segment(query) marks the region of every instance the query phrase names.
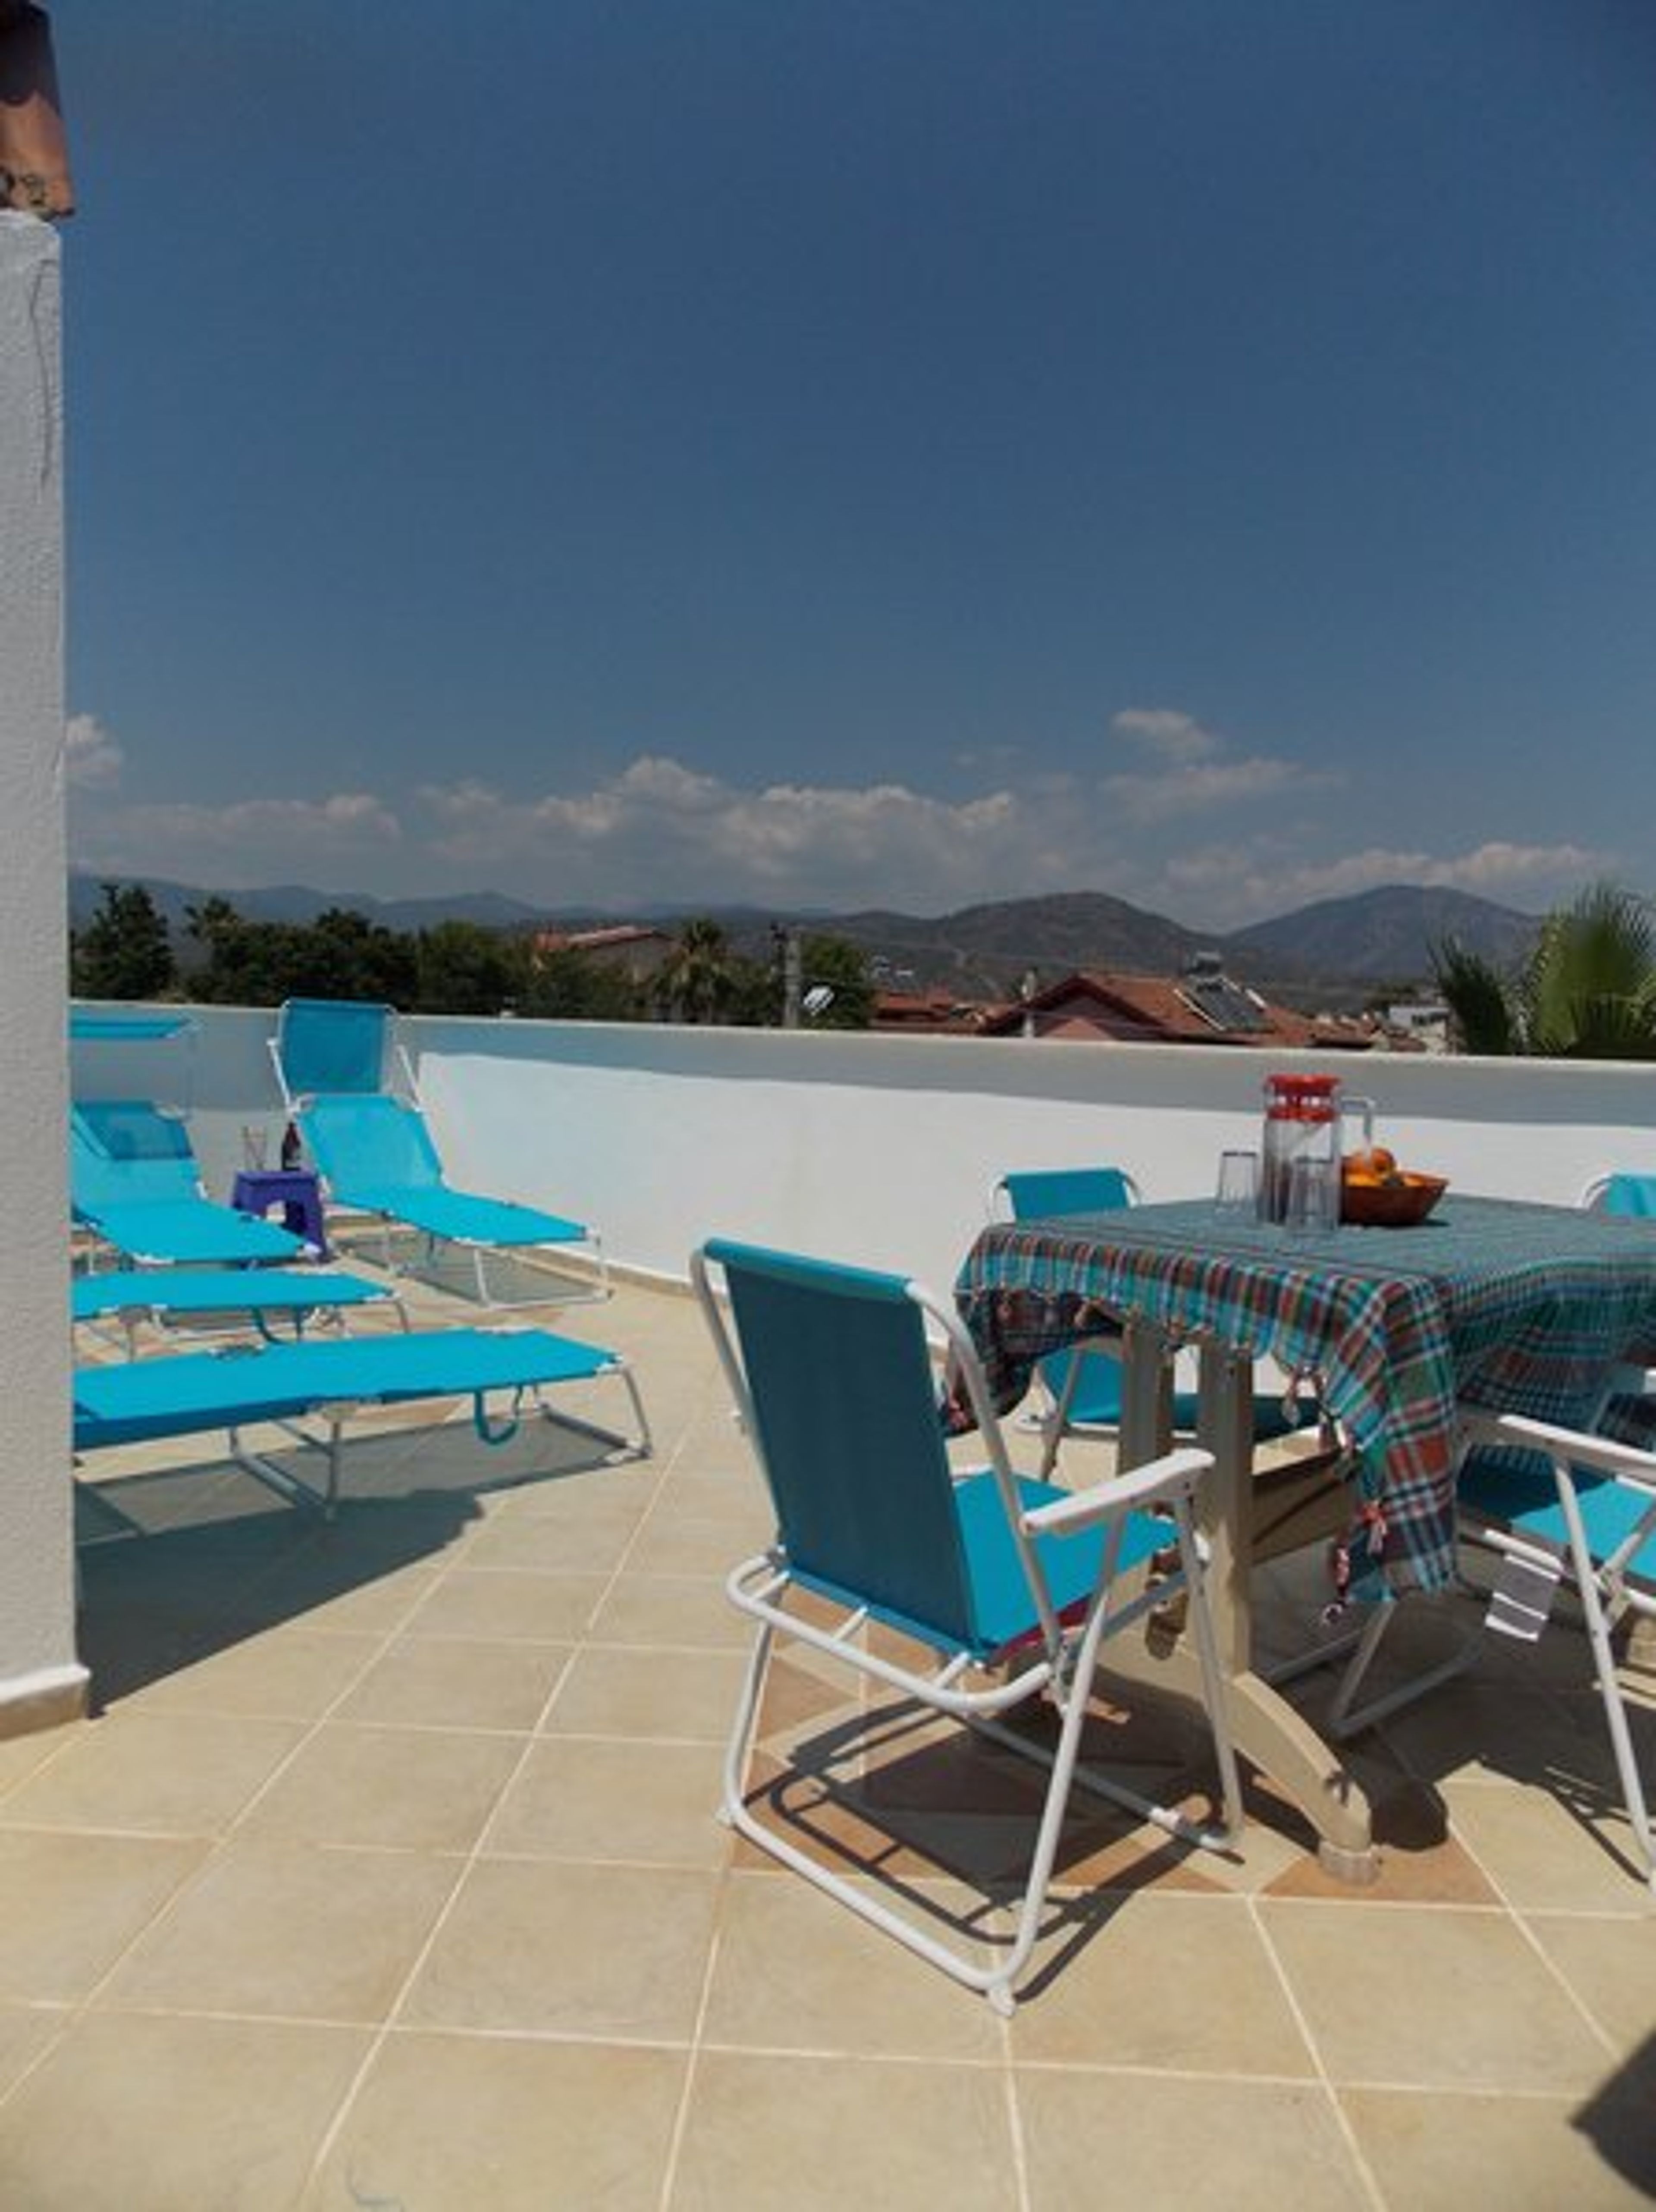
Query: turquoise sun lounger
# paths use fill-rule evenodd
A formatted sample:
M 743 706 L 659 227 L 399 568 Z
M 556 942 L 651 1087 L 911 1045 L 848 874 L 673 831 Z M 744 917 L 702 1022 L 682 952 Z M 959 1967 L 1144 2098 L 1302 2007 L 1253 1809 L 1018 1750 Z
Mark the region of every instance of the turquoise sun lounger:
M 470 1253 L 478 1301 L 496 1307 L 511 1303 L 492 1291 L 486 1268 L 489 1254 L 548 1249 L 591 1265 L 593 1287 L 578 1289 L 572 1297 L 608 1297 L 607 1269 L 600 1238 L 586 1224 L 533 1206 L 455 1188 L 448 1183 L 424 1113 L 412 1063 L 394 1038 L 395 1013 L 390 1006 L 373 1002 L 296 999 L 284 1003 L 270 1049 L 286 1106 L 297 1121 L 334 1206 L 376 1218 L 383 1232 L 385 1265 L 392 1266 L 392 1227 L 409 1228 L 425 1240 L 428 1263 L 440 1243 Z M 519 1304 L 545 1304 L 540 1293 Z
M 409 1323 L 401 1301 L 391 1286 L 340 1271 L 286 1272 L 274 1267 L 197 1269 L 177 1268 L 123 1269 L 76 1277 L 71 1284 L 71 1320 L 95 1330 L 100 1322 L 116 1322 L 123 1331 L 129 1356 L 136 1355 L 137 1329 L 145 1323 L 156 1327 L 178 1326 L 230 1312 L 246 1316 L 263 1337 L 276 1341 L 273 1322 L 281 1318 L 294 1338 L 300 1338 L 311 1317 L 325 1313 L 338 1320 L 349 1310 L 371 1305 L 391 1305 L 406 1331 Z
M 160 1265 L 237 1266 L 289 1261 L 305 1256 L 306 1244 L 287 1231 L 208 1200 L 183 1121 L 144 1100 L 77 1101 L 70 1111 L 70 1194 L 75 1219 L 132 1261 Z
M 485 1255 L 491 1252 L 548 1248 L 585 1250 L 598 1264 L 598 1296 L 606 1291 L 601 1250 L 592 1232 L 579 1222 L 517 1203 L 456 1190 L 445 1182 L 441 1164 L 420 1109 L 387 1094 L 312 1097 L 299 1109 L 300 1127 L 335 1206 L 376 1217 L 385 1234 L 386 1265 L 393 1264 L 389 1235 L 393 1224 L 414 1229 L 431 1243 L 447 1243 L 470 1252 L 479 1299 L 494 1304 L 485 1271 Z
M 619 1355 L 538 1330 L 459 1330 L 246 1346 L 76 1370 L 74 1437 L 76 1454 L 161 1438 L 226 1430 L 233 1455 L 247 1471 L 295 1503 L 318 1504 L 331 1518 L 338 1494 L 341 1442 L 349 1420 L 367 1409 L 432 1399 L 471 1397 L 476 1432 L 485 1443 L 500 1444 L 517 1432 L 519 1411 L 527 1396 L 547 1418 L 595 1437 L 618 1456 L 644 1457 L 651 1448 L 647 1421 L 632 1372 Z M 635 1425 L 631 1434 L 610 1431 L 546 1406 L 541 1393 L 555 1386 L 614 1378 L 628 1393 Z M 326 1455 L 326 1483 L 320 1492 L 241 1443 L 242 1429 L 270 1424 Z M 509 1400 L 505 1415 L 491 1419 L 488 1401 L 500 1393 Z M 323 1425 L 320 1437 L 297 1425 L 307 1418 Z

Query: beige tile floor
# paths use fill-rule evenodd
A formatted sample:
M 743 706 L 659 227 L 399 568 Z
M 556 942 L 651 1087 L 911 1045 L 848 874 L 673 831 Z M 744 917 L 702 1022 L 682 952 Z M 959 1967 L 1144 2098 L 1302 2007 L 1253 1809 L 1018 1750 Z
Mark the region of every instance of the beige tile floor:
M 1089 1814 L 1072 1822 L 1034 1984 L 1010 2024 L 720 1829 L 712 1814 L 743 1638 L 719 1580 L 765 1525 L 693 1306 L 679 1296 L 627 1286 L 558 1324 L 632 1356 L 656 1430 L 652 1459 L 617 1467 L 543 1426 L 489 1452 L 464 1423 L 394 1422 L 348 1451 L 348 1504 L 332 1528 L 291 1510 L 216 1458 L 167 1445 L 99 1467 L 84 1504 L 83 1636 L 100 1709 L 86 1723 L 0 1745 L 0 2202 L 12 2212 L 655 2208 L 658 2212 L 869 2203 L 1032 2212 L 1081 2206 L 1592 2208 L 1647 2203 L 1656 2186 L 1656 1904 L 1632 1877 L 1579 1636 L 1559 1628 L 1532 1653 L 1490 1651 L 1479 1672 L 1363 1741 L 1356 1763 L 1378 1805 L 1383 1879 L 1355 1893 L 1321 1875 L 1295 1818 L 1262 1786 L 1238 1862 L 1193 1861 L 1149 1833 Z M 979 1916 L 1028 1828 L 1024 1770 L 911 1730 L 834 1778 L 822 1753 L 858 1715 L 817 1663 L 794 1655 L 774 1669 L 754 1781 L 816 1848 L 850 1850 L 938 1913 Z M 1176 1778 L 1189 1741 L 1162 1721 L 1099 1711 L 1100 1745 Z M 1270 1577 L 1277 1620 L 1304 1620 L 1313 1585 L 1289 1571 Z M 1633 1672 L 1646 1750 L 1656 1753 L 1656 1676 Z

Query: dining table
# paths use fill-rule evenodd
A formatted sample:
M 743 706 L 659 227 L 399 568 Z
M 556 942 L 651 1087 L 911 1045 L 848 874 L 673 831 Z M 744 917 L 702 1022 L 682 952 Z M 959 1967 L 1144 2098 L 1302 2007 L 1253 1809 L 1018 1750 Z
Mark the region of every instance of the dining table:
M 1330 1604 L 1384 1603 L 1455 1584 L 1455 1504 L 1460 1407 L 1524 1413 L 1579 1428 L 1598 1422 L 1617 1365 L 1656 1360 L 1656 1222 L 1450 1191 L 1426 1221 L 1410 1227 L 1287 1227 L 1204 1200 L 991 1224 L 978 1235 L 955 1279 L 956 1304 L 998 1408 L 1017 1405 L 1043 1357 L 1093 1339 L 1117 1337 L 1124 1363 L 1120 1455 L 1131 1465 L 1168 1448 L 1174 1354 L 1193 1346 L 1198 1360 L 1198 1439 L 1216 1457 L 1204 1507 L 1212 1595 L 1238 1747 L 1311 1821 L 1324 1865 L 1347 1881 L 1373 1881 L 1378 1870 L 1368 1802 L 1343 1757 L 1253 1666 L 1252 1579 L 1254 1558 L 1253 1398 L 1256 1362 L 1274 1361 L 1337 1445 L 1347 1506 L 1331 1558 Z M 1169 1690 L 1194 1692 L 1195 1659 L 1182 1638 L 1120 1639 L 1112 1667 Z

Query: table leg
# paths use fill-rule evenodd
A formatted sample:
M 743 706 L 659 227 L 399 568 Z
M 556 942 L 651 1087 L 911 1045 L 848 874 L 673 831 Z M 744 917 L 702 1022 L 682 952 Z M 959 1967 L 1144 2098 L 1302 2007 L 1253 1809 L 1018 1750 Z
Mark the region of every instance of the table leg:
M 1215 1474 L 1206 1489 L 1203 1527 L 1211 1548 L 1210 1589 L 1221 1662 L 1229 1693 L 1231 1725 L 1239 1753 L 1286 1793 L 1319 1832 L 1319 1861 L 1336 1877 L 1358 1885 L 1374 1881 L 1380 1873 L 1367 1798 L 1337 1753 L 1280 1695 L 1253 1671 L 1251 1587 L 1253 1526 L 1253 1367 L 1247 1358 L 1208 1345 L 1201 1352 L 1199 1439 L 1216 1456 Z M 1128 1464 L 1137 1463 L 1166 1449 L 1170 1434 L 1171 1376 L 1162 1334 L 1148 1324 L 1134 1321 L 1125 1332 L 1121 1449 Z M 1151 1633 L 1146 1639 L 1120 1638 L 1109 1648 L 1107 1672 L 1188 1698 L 1199 1695 L 1199 1674 L 1190 1641 Z

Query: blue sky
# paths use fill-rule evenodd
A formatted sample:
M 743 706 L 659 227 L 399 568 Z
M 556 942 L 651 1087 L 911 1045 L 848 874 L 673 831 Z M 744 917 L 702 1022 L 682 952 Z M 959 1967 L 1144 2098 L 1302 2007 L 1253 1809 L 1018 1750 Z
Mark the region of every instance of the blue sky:
M 82 866 L 238 888 L 288 880 L 388 896 L 490 888 L 550 906 L 716 902 L 940 911 L 981 899 L 1101 890 L 1214 930 L 1390 881 L 1450 884 L 1536 912 L 1599 874 L 1656 891 L 1656 11 L 1644 0 L 54 0 L 81 213 L 66 230 L 72 852 Z

